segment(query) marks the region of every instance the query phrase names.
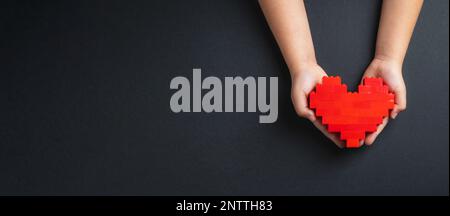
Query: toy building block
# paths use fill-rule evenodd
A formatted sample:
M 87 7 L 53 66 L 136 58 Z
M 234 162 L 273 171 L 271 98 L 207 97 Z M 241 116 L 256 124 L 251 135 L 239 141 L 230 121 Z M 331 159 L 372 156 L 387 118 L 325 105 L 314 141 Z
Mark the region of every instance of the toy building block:
M 358 92 L 348 92 L 346 84 L 341 84 L 341 78 L 338 76 L 334 77 L 322 77 L 322 84 L 317 84 L 314 91 L 309 94 L 309 107 L 315 111 L 315 115 L 321 118 L 322 124 L 326 125 L 329 132 L 334 133 L 340 133 L 340 139 L 346 141 L 346 148 L 356 148 L 360 147 L 360 142 L 364 140 L 367 132 L 375 132 L 377 128 L 382 122 L 384 117 L 387 117 L 394 106 L 394 94 L 390 93 L 388 87 L 383 82 L 382 78 L 364 78 L 363 84 L 358 86 Z

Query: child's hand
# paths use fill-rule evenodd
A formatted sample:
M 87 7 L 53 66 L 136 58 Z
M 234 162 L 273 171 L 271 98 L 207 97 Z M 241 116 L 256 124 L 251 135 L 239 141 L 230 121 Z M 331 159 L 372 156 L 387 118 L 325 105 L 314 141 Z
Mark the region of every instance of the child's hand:
M 406 109 L 406 89 L 402 74 L 402 63 L 394 60 L 390 60 L 386 58 L 376 57 L 371 63 L 364 73 L 363 77 L 381 77 L 395 95 L 395 104 L 390 116 L 393 120 L 402 111 Z M 365 144 L 370 145 L 372 144 L 388 122 L 388 117 L 386 117 L 381 125 L 378 126 L 377 131 L 372 133 L 367 136 L 365 140 Z
M 342 148 L 344 145 L 343 143 L 336 134 L 332 134 L 327 131 L 325 127 L 315 116 L 314 112 L 308 108 L 308 96 L 310 92 L 314 89 L 317 83 L 321 83 L 322 77 L 327 75 L 323 69 L 318 65 L 313 63 L 306 65 L 302 66 L 299 71 L 291 72 L 292 76 L 292 83 L 291 96 L 292 100 L 296 113 L 300 116 L 308 119 L 326 136 L 335 143 L 338 147 Z

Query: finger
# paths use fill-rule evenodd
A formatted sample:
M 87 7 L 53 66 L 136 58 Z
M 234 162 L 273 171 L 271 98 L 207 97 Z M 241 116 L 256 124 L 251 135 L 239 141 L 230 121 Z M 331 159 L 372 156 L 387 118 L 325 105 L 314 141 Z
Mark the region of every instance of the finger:
M 375 67 L 371 65 L 370 64 L 364 73 L 362 78 L 361 79 L 360 83 L 363 83 L 364 78 L 367 77 L 376 77 L 377 75 L 377 71 L 376 67 Z
M 344 144 L 342 140 L 335 134 L 329 133 L 324 125 L 323 125 L 317 120 L 311 122 L 328 138 L 340 148 L 344 148 L 345 145 Z
M 393 109 L 391 113 L 391 118 L 394 119 L 396 118 L 398 114 L 406 109 L 406 102 L 407 104 L 406 97 L 406 88 L 402 87 L 395 90 L 394 89 L 395 99 L 395 104 Z
M 301 117 L 309 119 L 310 121 L 314 121 L 316 120 L 314 112 L 310 109 L 309 110 L 308 105 L 307 94 L 305 93 L 301 90 L 294 90 L 293 95 L 292 99 L 296 113 Z
M 378 126 L 376 131 L 368 135 L 365 140 L 365 144 L 367 145 L 371 145 L 373 144 L 377 137 L 385 127 L 387 125 L 388 121 L 388 117 L 385 117 L 383 120 L 382 124 L 381 124 Z

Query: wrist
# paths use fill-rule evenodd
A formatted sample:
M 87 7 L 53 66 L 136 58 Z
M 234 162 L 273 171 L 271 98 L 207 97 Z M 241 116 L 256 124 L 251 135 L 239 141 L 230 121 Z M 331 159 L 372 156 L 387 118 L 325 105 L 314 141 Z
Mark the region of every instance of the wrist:
M 395 65 L 402 66 L 403 64 L 403 58 L 393 56 L 389 55 L 376 53 L 374 57 L 373 61 L 383 62 Z
M 299 74 L 309 71 L 311 71 L 311 67 L 312 68 L 318 67 L 318 65 L 316 61 L 314 60 L 310 60 L 312 61 L 299 61 L 295 66 L 295 67 L 290 68 L 290 73 L 292 77 L 293 77 Z
M 403 64 L 403 60 L 401 59 L 388 56 L 384 55 L 375 55 L 374 59 L 372 61 L 373 63 L 378 64 L 385 65 L 391 67 L 396 67 L 401 69 Z

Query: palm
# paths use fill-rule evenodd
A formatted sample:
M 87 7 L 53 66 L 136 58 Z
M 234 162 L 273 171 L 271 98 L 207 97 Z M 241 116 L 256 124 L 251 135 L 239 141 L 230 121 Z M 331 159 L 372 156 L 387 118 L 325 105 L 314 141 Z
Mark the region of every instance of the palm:
M 384 82 L 389 86 L 391 92 L 394 92 L 395 96 L 395 104 L 394 108 L 391 113 L 391 118 L 395 118 L 399 112 L 403 111 L 406 107 L 406 89 L 402 74 L 401 64 L 395 63 L 397 62 L 386 61 L 378 59 L 374 59 L 365 72 L 363 77 L 378 77 L 383 78 Z M 387 124 L 390 118 L 386 117 L 381 125 L 378 126 L 377 131 L 370 134 L 366 137 L 365 142 L 367 145 L 371 145 Z
M 309 94 L 314 88 L 316 84 L 321 82 L 323 76 L 328 76 L 325 72 L 320 66 L 316 65 L 311 65 L 304 67 L 297 73 L 292 77 L 292 90 L 291 94 L 293 103 L 296 111 L 299 116 L 309 119 L 324 135 L 334 142 L 337 146 L 342 148 L 344 146 L 343 143 L 336 134 L 332 134 L 328 132 L 326 128 L 315 116 L 313 111 L 308 108 L 308 102 L 307 98 Z

